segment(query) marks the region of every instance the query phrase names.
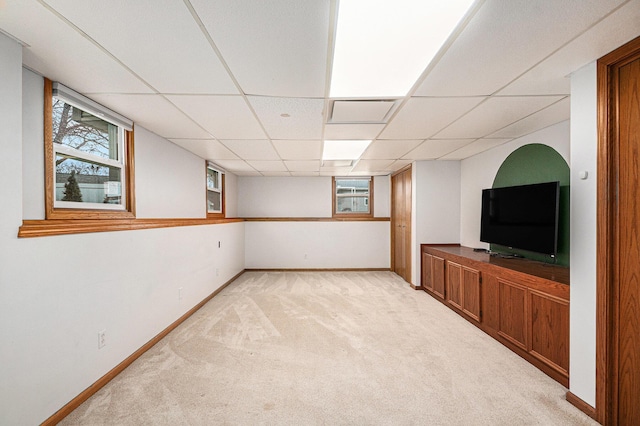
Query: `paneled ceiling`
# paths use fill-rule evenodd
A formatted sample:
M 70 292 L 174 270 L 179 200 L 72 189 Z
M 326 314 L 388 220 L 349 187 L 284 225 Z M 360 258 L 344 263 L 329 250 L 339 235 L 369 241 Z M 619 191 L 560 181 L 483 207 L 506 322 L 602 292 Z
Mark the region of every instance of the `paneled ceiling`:
M 0 0 L 0 31 L 22 43 L 24 66 L 48 78 L 65 84 L 133 120 L 137 124 L 240 176 L 385 175 L 393 172 L 416 160 L 461 160 L 570 118 L 570 74 L 640 34 L 640 0 L 479 0 L 405 97 L 393 99 L 332 99 L 328 96 L 338 0 Z M 352 167 L 324 167 L 321 158 L 324 139 L 373 139 L 370 146 Z M 377 119 L 366 120 L 372 113 Z

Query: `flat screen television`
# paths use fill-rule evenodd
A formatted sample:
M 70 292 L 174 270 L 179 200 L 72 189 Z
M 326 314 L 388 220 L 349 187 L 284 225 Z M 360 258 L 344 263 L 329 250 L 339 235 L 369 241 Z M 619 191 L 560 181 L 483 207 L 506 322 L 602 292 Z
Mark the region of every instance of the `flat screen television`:
M 560 191 L 559 182 L 544 183 L 509 187 L 485 189 L 482 193 L 481 230 L 480 241 L 554 256 L 557 254 L 558 238 L 559 206 L 559 195 Z

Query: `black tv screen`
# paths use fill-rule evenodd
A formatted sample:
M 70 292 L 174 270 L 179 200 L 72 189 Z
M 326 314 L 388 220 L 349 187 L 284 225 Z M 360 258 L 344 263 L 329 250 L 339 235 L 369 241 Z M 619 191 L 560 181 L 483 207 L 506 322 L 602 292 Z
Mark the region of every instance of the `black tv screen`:
M 480 240 L 484 242 L 496 244 L 503 246 L 541 253 L 555 256 L 557 252 L 559 205 L 559 182 L 486 189 L 482 193 L 481 231 Z

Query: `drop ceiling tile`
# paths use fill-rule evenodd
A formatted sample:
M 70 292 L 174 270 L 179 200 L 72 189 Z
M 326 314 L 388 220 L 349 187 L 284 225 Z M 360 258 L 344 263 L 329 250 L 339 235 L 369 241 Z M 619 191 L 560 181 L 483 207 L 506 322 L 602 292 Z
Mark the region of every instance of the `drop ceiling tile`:
M 116 4 L 99 0 L 78 2 L 74 0 L 44 0 L 55 9 L 114 55 L 149 83 L 161 93 L 192 93 L 237 94 L 238 90 L 186 6 L 181 1 L 163 0 L 137 0 L 133 2 L 121 1 Z
M 570 94 L 570 74 L 585 65 L 594 61 L 634 38 L 638 36 L 638 22 L 640 22 L 640 1 L 634 0 L 627 3 L 549 57 L 521 76 L 500 92 L 501 95 L 558 94 Z
M 219 160 L 215 162 L 227 171 L 233 172 L 234 174 L 241 175 L 258 175 L 260 174 L 244 160 Z
M 352 169 L 351 165 L 350 167 L 321 167 L 320 170 L 320 175 L 323 176 L 347 176 L 348 174 Z
M 187 117 L 172 104 L 160 95 L 134 95 L 112 94 L 96 94 L 91 97 L 96 101 L 108 107 L 132 120 L 137 124 L 167 139 L 179 138 L 184 139 L 210 139 L 211 135 Z
M 323 112 L 324 104 L 324 99 L 302 99 L 248 96 L 248 98 L 255 111 L 271 139 L 322 139 Z
M 451 153 L 440 158 L 440 160 L 461 160 L 467 158 L 508 142 L 508 141 L 512 139 L 479 139 Z
M 202 158 L 213 161 L 224 159 L 230 160 L 235 159 L 239 159 L 239 157 L 233 153 L 218 141 L 213 139 L 177 139 L 170 139 L 170 141 L 199 156 Z
M 562 96 L 532 96 L 528 97 L 494 97 L 490 98 L 454 123 L 434 136 L 439 139 L 457 139 L 482 138 L 532 114 L 562 99 Z
M 464 146 L 472 143 L 475 139 L 445 139 L 435 140 L 431 139 L 426 141 L 416 148 L 402 157 L 403 159 L 414 160 L 426 160 L 437 159 L 457 150 Z
M 318 172 L 320 168 L 321 162 L 320 160 L 311 160 L 309 161 L 285 161 L 285 164 L 288 170 L 292 172 L 305 172 L 309 171 Z
M 487 98 L 481 97 L 437 98 L 420 98 L 412 97 L 402 107 L 380 135 L 379 139 L 425 139 L 432 136 L 476 106 Z
M 285 165 L 282 161 L 248 161 L 246 162 L 259 172 L 284 172 L 288 171 Z
M 263 139 L 261 140 L 221 140 L 222 144 L 226 146 L 227 148 L 240 157 L 245 160 L 280 160 L 280 158 L 275 150 L 269 140 Z
M 320 173 L 318 172 L 296 172 L 292 171 L 291 173 L 290 171 L 291 176 L 299 177 L 310 176 L 320 176 Z
M 364 159 L 398 159 L 402 157 L 421 143 L 422 143 L 422 140 L 374 140 L 369 146 L 361 158 Z
M 491 95 L 508 84 L 517 76 L 522 74 L 595 23 L 624 0 L 578 0 L 548 1 L 512 0 L 507 2 L 489 1 L 485 2 L 475 16 L 425 79 L 414 94 L 422 96 L 452 96 Z
M 270 171 L 264 171 L 260 173 L 262 174 L 260 175 L 267 177 L 282 177 L 291 176 L 291 173 L 287 171 L 278 171 L 274 172 Z
M 325 140 L 346 139 L 348 140 L 353 139 L 374 139 L 381 131 L 385 125 L 383 124 L 326 124 L 325 127 L 324 136 Z
M 167 98 L 215 137 L 220 140 L 225 139 L 262 139 L 267 137 L 242 96 L 213 96 L 181 95 L 168 95 Z
M 318 140 L 273 140 L 272 142 L 281 158 L 284 160 L 319 160 L 322 156 L 322 141 Z
M 531 115 L 508 126 L 488 136 L 490 138 L 517 138 L 529 134 L 565 120 L 570 120 L 570 99 L 568 97 L 546 108 Z
M 330 121 L 332 123 L 378 123 L 383 122 L 385 118 L 396 102 L 392 100 L 378 100 L 374 101 L 370 100 L 336 100 L 333 104 L 333 108 Z
M 325 88 L 331 5 L 329 0 L 304 1 L 292 0 L 251 1 L 219 0 L 214 2 L 207 0 L 190 0 L 196 11 L 224 57 L 229 67 L 241 85 L 245 94 L 292 97 L 323 97 Z
M 398 160 L 397 160 L 387 167 L 387 171 L 392 173 L 393 172 L 397 171 L 413 163 L 413 160 L 409 160 L 402 159 Z
M 380 170 L 384 170 L 394 162 L 394 160 L 359 160 L 355 166 L 353 167 L 352 172 L 366 172 L 370 173 L 372 172 L 376 172 Z
M 0 29 L 30 45 L 23 48 L 23 64 L 54 81 L 59 81 L 82 94 L 111 92 L 130 93 L 152 93 L 153 91 L 116 61 L 65 23 L 36 1 L 11 1 L 2 3 L 0 15 Z

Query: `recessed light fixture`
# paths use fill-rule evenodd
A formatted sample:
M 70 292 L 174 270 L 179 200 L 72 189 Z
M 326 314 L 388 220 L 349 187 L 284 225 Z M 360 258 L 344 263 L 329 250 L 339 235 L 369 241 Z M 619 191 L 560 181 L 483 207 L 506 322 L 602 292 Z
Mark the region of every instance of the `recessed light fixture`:
M 474 0 L 402 0 L 384 1 L 358 0 L 340 0 L 339 6 L 330 93 L 330 97 L 401 97 L 406 95 L 471 6 Z
M 371 142 L 371 140 L 324 140 L 324 147 L 322 159 L 325 160 L 355 160 L 359 158 Z

